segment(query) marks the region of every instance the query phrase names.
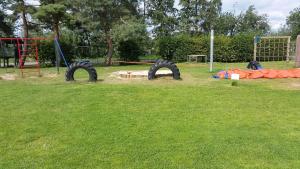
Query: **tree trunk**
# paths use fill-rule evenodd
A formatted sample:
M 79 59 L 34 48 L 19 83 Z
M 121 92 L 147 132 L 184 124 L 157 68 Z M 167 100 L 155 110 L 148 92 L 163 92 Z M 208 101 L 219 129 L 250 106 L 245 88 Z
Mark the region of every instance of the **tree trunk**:
M 109 32 L 106 32 L 106 38 L 108 47 L 108 51 L 107 55 L 106 62 L 107 65 L 111 65 L 112 63 L 113 48 L 113 44 L 111 36 Z
M 56 21 L 56 23 L 54 23 L 53 28 L 54 34 L 57 39 L 60 39 L 59 29 L 59 25 Z
M 22 0 L 21 3 L 22 7 L 21 16 L 23 24 L 23 36 L 24 38 L 28 38 L 29 36 L 28 24 L 26 16 L 26 8 L 24 0 Z M 23 49 L 22 55 L 26 55 L 27 54 L 27 50 L 28 46 L 27 43 L 27 39 L 24 39 L 24 45 L 22 51 Z M 19 65 L 23 67 L 25 63 L 26 59 L 26 56 L 23 56 L 22 61 L 20 64 L 22 65 Z M 21 57 L 20 55 L 19 57 Z
M 144 11 L 144 18 L 146 18 L 146 13 L 147 3 L 146 5 L 147 1 L 145 0 L 144 1 L 144 5 L 143 3 L 144 7 L 143 11 L 144 9 L 143 13 Z
M 26 14 L 23 10 L 22 15 L 23 26 L 24 38 L 28 38 L 29 36 L 28 26 L 27 21 Z

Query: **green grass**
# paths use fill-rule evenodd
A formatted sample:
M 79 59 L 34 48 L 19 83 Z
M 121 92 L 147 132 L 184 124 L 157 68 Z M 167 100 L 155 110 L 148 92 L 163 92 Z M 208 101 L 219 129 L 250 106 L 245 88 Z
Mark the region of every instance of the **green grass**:
M 55 69 L 43 69 L 44 77 L 40 78 L 19 78 L 14 81 L 0 80 L 0 168 L 6 169 L 29 168 L 127 168 L 213 168 L 236 169 L 247 168 L 276 169 L 289 168 L 294 169 L 300 166 L 300 79 L 256 80 L 241 80 L 238 86 L 231 86 L 231 80 L 213 80 L 206 64 L 179 64 L 183 80 L 179 81 L 164 78 L 152 81 L 142 80 L 120 80 L 110 77 L 110 73 L 119 70 L 146 70 L 149 66 L 97 67 L 101 80 L 95 84 L 82 81 L 74 83 L 64 83 L 63 71 L 58 77 L 49 77 L 45 74 L 55 73 Z M 271 68 L 292 68 L 293 64 L 288 64 L 283 63 L 263 63 L 264 67 Z M 243 69 L 246 64 L 216 64 L 216 69 L 221 70 L 238 67 Z M 78 72 L 77 77 L 81 78 L 85 76 L 84 72 Z M 0 75 L 6 71 L 2 69 Z

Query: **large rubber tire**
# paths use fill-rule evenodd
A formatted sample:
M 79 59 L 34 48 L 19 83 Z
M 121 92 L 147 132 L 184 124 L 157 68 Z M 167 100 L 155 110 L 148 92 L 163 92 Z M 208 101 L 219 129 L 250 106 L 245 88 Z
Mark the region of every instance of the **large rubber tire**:
M 254 70 L 258 70 L 262 68 L 262 67 L 259 62 L 255 61 L 251 61 L 251 63 L 250 61 L 247 67 L 249 69 Z
M 167 68 L 171 70 L 173 74 L 173 79 L 178 80 L 180 79 L 180 72 L 178 68 L 175 63 L 172 62 L 167 60 L 157 60 L 157 62 L 153 65 L 151 67 L 148 73 L 148 79 L 151 80 L 152 80 L 156 78 L 156 73 L 159 69 L 163 68 Z
M 89 81 L 92 82 L 96 82 L 97 80 L 97 74 L 96 70 L 90 62 L 86 61 L 81 61 L 83 62 L 75 62 L 68 67 L 70 68 L 66 71 L 65 75 L 66 79 L 66 81 L 74 81 L 75 79 L 74 80 L 74 75 L 75 71 L 79 69 L 83 69 L 87 71 L 89 75 Z

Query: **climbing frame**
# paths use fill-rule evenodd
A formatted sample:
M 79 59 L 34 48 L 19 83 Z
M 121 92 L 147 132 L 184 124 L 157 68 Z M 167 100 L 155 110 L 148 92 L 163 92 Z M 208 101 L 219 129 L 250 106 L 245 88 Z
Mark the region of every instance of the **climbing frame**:
M 0 41 L 13 41 L 16 45 L 17 43 L 18 59 L 18 66 L 20 70 L 22 77 L 23 77 L 28 73 L 35 73 L 39 76 L 41 75 L 40 70 L 39 58 L 38 53 L 38 44 L 40 40 L 46 40 L 46 38 L 0 38 Z
M 290 59 L 291 38 L 290 36 L 278 36 L 262 37 L 256 36 L 254 39 L 254 60 L 257 61 L 289 61 Z

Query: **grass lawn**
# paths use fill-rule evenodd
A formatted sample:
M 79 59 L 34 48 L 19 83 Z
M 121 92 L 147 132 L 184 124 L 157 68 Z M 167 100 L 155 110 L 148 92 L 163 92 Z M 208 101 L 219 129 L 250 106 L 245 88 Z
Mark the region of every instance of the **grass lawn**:
M 45 76 L 49 74 L 54 73 L 56 69 L 42 69 L 44 77 L 19 79 L 12 81 L 0 80 L 0 169 L 37 168 L 69 169 L 76 168 L 126 168 L 164 168 L 239 169 L 243 168 L 280 169 L 286 168 L 294 169 L 300 167 L 300 79 L 254 80 L 241 80 L 238 87 L 232 87 L 230 80 L 220 80 L 212 79 L 206 64 L 179 64 L 183 79 L 179 81 L 163 78 L 152 81 L 142 80 L 121 80 L 110 77 L 110 73 L 119 70 L 141 70 L 150 68 L 145 66 L 101 67 L 97 69 L 101 80 L 96 83 L 88 83 L 84 82 L 68 83 L 64 81 L 64 72 L 57 76 Z M 262 63 L 265 68 L 291 68 L 293 64 L 281 63 Z M 246 64 L 216 64 L 216 70 L 234 68 L 245 68 Z M 76 77 L 84 76 L 84 72 L 77 72 Z M 1 69 L 0 74 L 4 74 L 6 69 Z

